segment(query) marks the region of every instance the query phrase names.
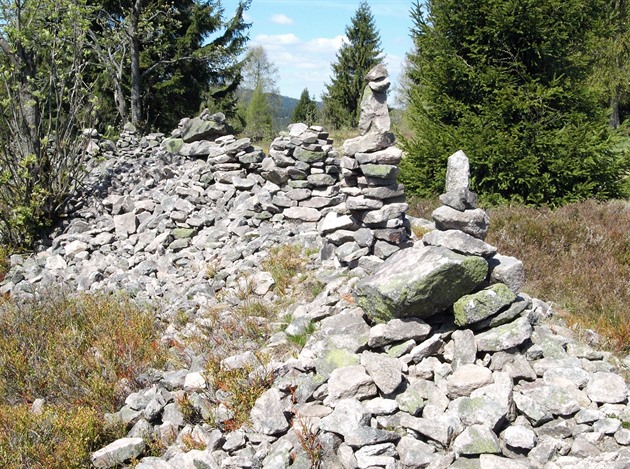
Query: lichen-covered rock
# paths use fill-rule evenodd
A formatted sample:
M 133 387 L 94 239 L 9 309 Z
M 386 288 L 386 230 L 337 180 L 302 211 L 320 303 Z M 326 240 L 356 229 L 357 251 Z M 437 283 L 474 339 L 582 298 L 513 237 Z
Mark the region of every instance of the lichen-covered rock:
M 529 339 L 532 335 L 533 330 L 528 318 L 522 317 L 507 324 L 501 325 L 488 331 L 478 334 L 475 338 L 477 345 L 478 351 L 488 351 L 495 352 L 512 348 L 517 346 Z
M 377 272 L 359 282 L 354 289 L 354 295 L 358 303 L 373 320 L 384 322 L 396 317 L 414 317 L 425 318 L 448 308 L 463 295 L 470 293 L 483 281 L 487 273 L 487 263 L 483 258 L 462 256 L 444 248 L 428 246 L 404 250 L 392 255 Z
M 454 303 L 453 308 L 455 319 L 455 324 L 461 327 L 465 327 L 493 316 L 503 309 L 508 307 L 517 297 L 505 284 L 497 284 L 476 293 L 464 296 Z
M 224 135 L 229 134 L 229 129 L 226 123 L 221 118 L 222 114 L 217 114 L 212 118 L 205 120 L 199 117 L 190 119 L 183 125 L 181 137 L 184 142 L 188 143 L 196 141 L 205 140 Z

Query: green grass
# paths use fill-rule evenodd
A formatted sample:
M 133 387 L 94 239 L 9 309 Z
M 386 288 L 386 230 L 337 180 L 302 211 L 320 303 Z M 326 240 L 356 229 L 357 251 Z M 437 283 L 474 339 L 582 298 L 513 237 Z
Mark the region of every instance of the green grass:
M 126 397 L 119 383 L 124 382 L 134 389 L 135 377 L 150 367 L 161 367 L 166 359 L 166 350 L 159 341 L 160 334 L 151 310 L 141 307 L 123 295 L 83 295 L 71 298 L 60 294 L 51 294 L 38 300 L 18 304 L 6 298 L 0 301 L 0 467 L 58 467 L 62 468 L 85 467 L 89 465 L 89 454 L 122 430 L 104 427 L 103 413 L 116 411 Z M 39 397 L 46 401 L 43 414 L 37 415 L 30 410 L 30 404 Z

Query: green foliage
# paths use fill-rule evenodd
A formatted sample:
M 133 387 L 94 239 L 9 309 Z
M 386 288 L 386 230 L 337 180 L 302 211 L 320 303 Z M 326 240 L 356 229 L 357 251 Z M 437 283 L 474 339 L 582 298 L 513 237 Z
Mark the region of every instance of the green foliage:
M 244 134 L 249 137 L 254 141 L 259 141 L 271 136 L 273 132 L 273 118 L 268 95 L 264 93 L 262 85 L 258 85 L 253 92 L 248 106 L 245 120 L 247 124 L 245 129 Z
M 87 142 L 80 132 L 92 123 L 91 90 L 84 77 L 89 61 L 85 53 L 87 21 L 91 11 L 83 1 L 70 1 L 12 2 L 0 0 L 0 74 L 3 78 L 0 93 L 0 241 L 12 247 L 29 247 L 41 229 L 50 225 L 63 211 L 70 196 L 80 184 L 84 175 L 83 164 Z
M 239 1 L 233 16 L 226 18 L 224 6 L 216 0 L 154 0 L 143 2 L 138 10 L 136 1 L 93 0 L 100 7 L 92 26 L 92 46 L 99 60 L 100 67 L 96 71 L 97 83 L 102 93 L 104 119 L 111 122 L 114 118 L 111 113 L 115 108 L 118 119 L 125 121 L 141 118 L 137 124 L 147 123 L 151 127 L 170 131 L 181 118 L 204 107 L 210 108 L 212 112 L 223 111 L 230 120 L 236 116 L 236 90 L 240 82 L 241 63 L 238 59 L 248 39 L 246 32 L 249 27 L 242 16 L 249 5 L 249 0 Z M 138 87 L 140 115 L 134 117 L 134 79 Z M 134 55 L 138 55 L 137 78 L 134 78 Z
M 291 120 L 295 123 L 300 122 L 309 125 L 313 125 L 317 121 L 318 115 L 318 110 L 316 102 L 310 96 L 307 88 L 305 88 L 301 94 L 300 98 L 295 108 L 294 108 Z
M 447 157 L 462 148 L 471 160 L 472 188 L 493 201 L 513 200 L 531 204 L 561 204 L 590 197 L 606 198 L 620 195 L 619 179 L 628 164 L 628 158 L 613 151 L 614 140 L 608 128 L 605 114 L 598 104 L 598 96 L 588 86 L 588 47 L 595 32 L 595 23 L 602 13 L 601 4 L 595 0 L 530 0 L 523 2 L 496 0 L 481 3 L 473 1 L 428 0 L 425 9 L 417 2 L 412 10 L 415 51 L 410 56 L 407 120 L 412 130 L 410 135 L 400 137 L 407 156 L 401 164 L 401 179 L 410 191 L 425 197 L 443 192 Z
M 360 102 L 365 84 L 364 78 L 369 71 L 382 60 L 379 34 L 376 29 L 370 7 L 366 1 L 362 1 L 345 32 L 348 42 L 342 45 L 336 57 L 337 61 L 332 65 L 333 75 L 331 84 L 326 84 L 326 91 L 322 97 L 324 104 L 323 114 L 327 125 L 332 128 L 356 127 L 358 123 Z
M 630 86 L 627 77 L 630 72 L 630 23 L 628 22 L 630 14 L 630 5 L 627 0 L 615 0 L 605 4 L 606 10 L 599 23 L 599 34 L 594 38 L 591 48 L 595 63 L 590 79 L 590 84 L 601 92 L 605 106 L 609 107 L 609 121 L 612 128 L 617 128 L 621 125 L 623 107 L 627 108 Z

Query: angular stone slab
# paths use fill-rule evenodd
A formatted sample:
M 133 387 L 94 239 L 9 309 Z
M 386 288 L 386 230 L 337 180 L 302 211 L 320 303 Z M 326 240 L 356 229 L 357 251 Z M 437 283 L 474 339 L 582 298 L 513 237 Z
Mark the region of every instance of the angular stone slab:
M 181 136 L 184 142 L 189 143 L 202 140 L 210 140 L 214 137 L 225 135 L 229 132 L 229 130 L 226 124 L 218 118 L 216 119 L 204 120 L 198 117 L 187 120 L 183 127 Z
M 393 319 L 385 324 L 378 324 L 371 328 L 369 336 L 368 346 L 374 348 L 381 347 L 392 343 L 403 342 L 410 339 L 419 342 L 423 341 L 427 337 L 431 331 L 431 326 L 419 319 L 409 319 L 405 320 L 397 319 Z
M 284 414 L 284 406 L 282 402 L 282 396 L 279 390 L 275 388 L 271 388 L 263 393 L 256 401 L 251 413 L 252 423 L 255 431 L 268 435 L 274 435 L 284 433 L 290 426 Z
M 489 225 L 489 218 L 485 211 L 480 209 L 468 210 L 461 212 L 450 207 L 446 206 L 442 206 L 433 211 L 432 216 L 436 224 L 436 228 L 443 231 L 448 230 L 459 230 L 469 234 L 474 237 L 479 239 L 484 240 L 487 234 Z
M 357 153 L 355 156 L 357 162 L 362 165 L 365 164 L 384 164 L 397 165 L 402 160 L 403 151 L 396 147 L 390 147 L 376 152 L 368 153 Z M 349 168 L 353 170 L 357 168 Z
M 504 283 L 515 293 L 520 292 L 525 283 L 526 280 L 523 262 L 514 257 L 496 254 L 488 260 L 490 268 L 490 283 Z
M 365 135 L 360 136 L 347 140 L 343 143 L 342 150 L 344 155 L 351 156 L 355 155 L 357 153 L 362 153 L 373 152 L 387 148 L 393 145 L 395 141 L 395 137 L 393 133 L 389 132 L 370 132 Z
M 365 350 L 361 356 L 361 365 L 365 368 L 367 372 L 374 381 L 377 387 L 385 394 L 390 394 L 399 386 L 402 381 L 402 363 L 397 359 L 384 354 L 374 353 Z
M 356 286 L 353 293 L 357 302 L 371 318 L 379 322 L 384 322 L 396 317 L 428 317 L 447 308 L 464 295 L 470 293 L 485 279 L 487 272 L 487 262 L 481 257 L 466 257 L 440 247 L 413 247 L 397 252 L 387 259 L 381 268 L 372 275 L 360 281 Z
M 500 283 L 473 294 L 464 296 L 454 303 L 453 308 L 455 319 L 455 324 L 462 327 L 484 320 L 495 315 L 508 306 L 516 299 L 516 295 L 505 285 Z
M 488 427 L 484 425 L 474 425 L 466 428 L 453 442 L 453 449 L 457 454 L 470 456 L 484 454 L 500 454 L 501 452 L 499 441 L 495 433 Z
M 532 336 L 533 330 L 528 318 L 522 317 L 512 322 L 479 334 L 475 337 L 478 351 L 486 351 L 495 352 L 505 350 L 520 345 Z
M 137 457 L 144 451 L 146 444 L 142 438 L 121 438 L 98 450 L 91 455 L 92 464 L 97 468 L 106 468 L 118 466 L 124 462 Z
M 462 150 L 460 150 L 448 157 L 447 167 L 446 184 L 446 192 L 462 188 L 469 189 L 469 181 L 470 169 L 468 157 L 466 155 Z
M 455 252 L 465 255 L 475 255 L 485 257 L 493 256 L 497 252 L 497 248 L 462 231 L 456 230 L 449 230 L 443 231 L 437 230 L 433 230 L 423 236 L 422 241 L 424 244 L 445 247 Z

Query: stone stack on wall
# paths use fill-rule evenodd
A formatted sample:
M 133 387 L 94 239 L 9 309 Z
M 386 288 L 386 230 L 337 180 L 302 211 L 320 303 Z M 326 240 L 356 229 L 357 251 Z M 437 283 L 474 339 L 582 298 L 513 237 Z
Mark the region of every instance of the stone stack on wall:
M 390 84 L 385 67 L 379 64 L 366 75 L 367 84 L 361 104 L 360 128 L 362 135 L 344 142 L 342 149 L 343 155 L 341 162 L 342 173 L 341 190 L 347 197 L 345 206 L 336 213 L 328 214 L 320 226 L 320 232 L 334 246 L 331 250 L 342 265 L 354 265 L 362 262 L 366 268 L 373 267 L 400 249 L 406 242 L 409 234 L 404 215 L 409 206 L 405 203 L 404 187 L 397 183 L 398 165 L 402 157 L 402 151 L 394 146 L 395 138 L 390 129 L 390 119 L 387 107 L 386 92 Z
M 469 189 L 469 161 L 464 152 L 460 150 L 449 157 L 448 162 L 446 181 L 446 192 L 440 196 L 441 207 L 437 208 L 432 214 L 436 229 L 426 234 L 421 241 L 426 245 L 441 246 L 460 254 L 485 257 L 489 266 L 488 283 L 493 284 L 502 283 L 508 286 L 515 293 L 520 291 L 525 281 L 525 275 L 522 262 L 513 257 L 498 254 L 496 248 L 484 242 L 487 234 L 490 222 L 488 215 L 485 211 L 477 207 L 477 195 Z
M 318 126 L 309 127 L 301 122 L 288 126 L 288 132 L 275 139 L 271 144 L 269 157 L 263 161 L 261 174 L 264 178 L 279 187 L 271 202 L 283 211 L 284 218 L 307 222 L 316 222 L 334 206 L 344 201 L 338 186 L 339 174 L 339 161 L 338 154 L 333 148 L 332 141 L 322 127 Z

